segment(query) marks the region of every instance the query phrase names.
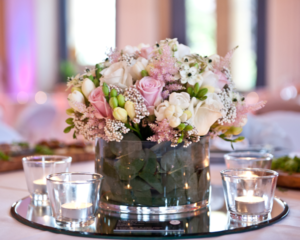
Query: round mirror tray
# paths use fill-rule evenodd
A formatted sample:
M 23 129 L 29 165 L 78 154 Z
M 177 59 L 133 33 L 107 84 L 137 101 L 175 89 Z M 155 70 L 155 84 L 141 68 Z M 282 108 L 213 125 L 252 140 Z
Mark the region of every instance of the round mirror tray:
M 53 218 L 50 206 L 37 206 L 32 203 L 30 196 L 18 201 L 12 205 L 11 212 L 12 216 L 20 222 L 31 227 L 52 232 L 76 236 L 108 239 L 110 238 L 119 239 L 148 238 L 155 237 L 156 239 L 163 238 L 184 239 L 217 236 L 234 233 L 254 230 L 268 226 L 279 221 L 287 216 L 289 211 L 288 205 L 283 201 L 275 197 L 273 205 L 273 209 L 268 219 L 262 222 L 251 223 L 247 222 L 240 222 L 232 220 L 227 213 L 223 194 L 223 190 L 221 186 L 212 186 L 211 195 L 210 207 L 208 208 L 193 212 L 180 214 L 156 215 L 149 215 L 123 214 L 103 211 L 99 211 L 93 224 L 84 228 L 68 228 L 58 226 Z

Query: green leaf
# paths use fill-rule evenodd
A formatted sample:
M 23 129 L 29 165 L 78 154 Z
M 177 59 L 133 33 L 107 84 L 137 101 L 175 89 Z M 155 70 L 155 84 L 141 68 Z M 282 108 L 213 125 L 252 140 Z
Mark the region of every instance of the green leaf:
M 72 125 L 70 126 L 69 126 L 64 129 L 64 133 L 68 133 L 72 130 L 71 129 L 75 127 L 76 126 Z
M 120 179 L 123 180 L 130 180 L 135 178 L 144 165 L 145 161 L 144 162 L 145 155 L 143 151 L 142 150 L 140 151 L 133 152 L 128 155 L 129 156 L 124 156 L 119 159 L 115 164 L 115 168 L 118 173 Z
M 155 153 L 153 152 L 149 149 L 146 149 L 144 150 L 145 154 L 145 163 L 146 161 L 144 168 L 143 167 L 143 172 L 147 172 L 151 174 L 154 174 L 156 170 L 157 166 L 157 162 Z
M 196 202 L 200 201 L 199 193 L 198 188 L 198 182 L 197 173 L 195 172 L 190 178 L 187 183 L 188 183 L 188 189 L 186 191 L 187 196 L 188 200 L 192 202 Z
M 151 186 L 146 182 L 140 178 L 138 177 L 134 178 L 134 179 L 130 181 L 130 184 L 134 190 L 141 191 L 145 191 L 151 189 Z
M 73 120 L 73 118 L 68 118 L 68 120 L 67 118 L 65 122 L 70 125 L 74 125 Z
M 74 109 L 70 108 L 66 110 L 66 114 L 70 116 L 74 113 Z
M 35 148 L 35 153 L 47 155 L 52 155 L 53 153 L 53 152 L 49 147 L 41 145 L 36 145 Z
M 76 133 L 74 130 L 73 135 L 73 139 L 76 139 L 77 138 Z
M 162 185 L 161 184 L 159 180 L 154 176 L 146 172 L 141 172 L 140 174 L 139 172 L 139 177 L 143 179 L 145 181 L 160 193 L 164 192 L 163 191 Z
M 9 161 L 9 156 L 4 153 L 5 152 L 0 151 L 0 160 L 5 161 Z
M 134 199 L 135 197 L 135 202 L 136 204 L 140 204 L 148 206 L 152 206 L 152 201 L 151 192 L 149 188 L 148 190 L 142 191 L 133 191 Z

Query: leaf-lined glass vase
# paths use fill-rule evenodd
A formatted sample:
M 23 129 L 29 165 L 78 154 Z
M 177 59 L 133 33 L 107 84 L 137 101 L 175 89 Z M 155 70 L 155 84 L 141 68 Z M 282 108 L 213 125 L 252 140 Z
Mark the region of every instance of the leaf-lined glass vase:
M 171 147 L 171 142 L 163 142 L 159 144 L 147 141 L 141 141 L 133 134 L 127 134 L 121 142 L 107 142 L 101 139 L 97 139 L 96 144 L 96 172 L 102 174 L 104 178 L 101 190 L 101 201 L 100 206 L 102 209 L 126 213 L 163 214 L 193 211 L 207 206 L 209 202 L 210 192 L 209 144 L 209 137 L 202 137 L 198 143 L 194 143 L 185 149 L 181 143 L 176 147 Z

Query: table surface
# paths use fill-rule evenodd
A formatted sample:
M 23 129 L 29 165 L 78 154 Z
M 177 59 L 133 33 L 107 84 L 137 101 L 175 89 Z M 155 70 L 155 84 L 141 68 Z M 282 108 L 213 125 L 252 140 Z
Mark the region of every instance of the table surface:
M 88 239 L 88 238 L 68 236 L 34 229 L 20 223 L 10 215 L 10 206 L 16 201 L 24 197 L 29 195 L 27 189 L 24 171 L 15 171 L 17 172 L 4 173 L 0 174 L 0 240 L 51 240 Z M 271 226 L 257 230 L 243 233 L 233 234 L 209 239 L 216 239 L 220 240 L 227 239 L 233 240 L 242 238 L 243 240 L 252 239 L 260 240 L 271 239 L 273 240 L 278 239 L 300 239 L 300 191 L 290 190 L 278 190 L 277 188 L 275 195 L 287 202 L 290 208 L 290 213 L 285 219 Z M 81 163 L 73 163 L 71 167 L 71 172 L 94 172 L 94 161 Z M 219 172 L 225 168 L 225 165 L 221 164 L 211 165 L 211 183 L 215 185 L 221 185 L 221 178 Z

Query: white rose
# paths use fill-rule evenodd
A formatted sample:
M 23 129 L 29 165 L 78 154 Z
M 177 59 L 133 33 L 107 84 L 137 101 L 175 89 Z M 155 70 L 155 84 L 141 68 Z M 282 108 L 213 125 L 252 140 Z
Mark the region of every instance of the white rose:
M 126 47 L 122 50 L 123 54 L 128 54 L 126 55 L 133 56 L 138 50 L 139 52 L 139 48 L 138 48 L 134 46 L 126 45 L 128 46 L 124 46 Z
M 223 106 L 221 102 L 218 101 L 216 97 L 212 96 L 211 96 L 209 101 L 208 102 L 204 101 L 200 101 L 193 97 L 190 104 L 189 109 L 192 113 L 192 117 L 188 120 L 189 123 L 194 126 L 197 130 L 199 135 L 202 136 L 207 134 L 210 128 L 218 119 L 222 117 L 221 110 Z
M 142 79 L 141 71 L 146 69 L 146 65 L 147 66 L 149 61 L 147 59 L 140 57 L 139 57 L 136 62 L 130 69 L 130 73 L 132 76 L 134 80 L 138 80 Z
M 177 51 L 174 54 L 175 57 L 179 60 L 181 60 L 184 56 L 189 55 L 190 55 L 190 48 L 188 46 L 181 44 L 180 43 L 177 47 Z
M 185 109 L 189 107 L 190 103 L 190 95 L 188 93 L 184 92 L 178 93 L 174 92 L 170 94 L 169 99 L 169 103 L 173 105 L 177 105 L 178 106 L 182 108 L 180 109 Z
M 76 102 L 80 103 L 85 104 L 85 100 L 83 94 L 77 90 L 74 90 L 73 92 L 68 95 L 68 100 L 69 104 L 75 111 L 79 111 L 79 110 L 75 105 L 74 107 L 74 102 Z
M 159 105 L 155 107 L 154 112 L 157 121 L 163 121 L 161 120 L 165 119 L 165 111 L 168 106 L 169 108 L 169 103 L 168 101 L 164 101 L 164 102 L 159 104 Z
M 102 76 L 100 80 L 102 84 L 104 82 L 108 84 L 112 84 L 123 89 L 124 89 L 132 85 L 132 77 L 129 72 L 129 67 L 128 67 L 126 62 L 118 62 L 111 65 L 107 68 L 101 71 Z
M 81 88 L 83 93 L 86 98 L 88 98 L 88 97 L 92 91 L 96 88 L 94 83 L 89 78 L 85 78 L 82 84 Z

